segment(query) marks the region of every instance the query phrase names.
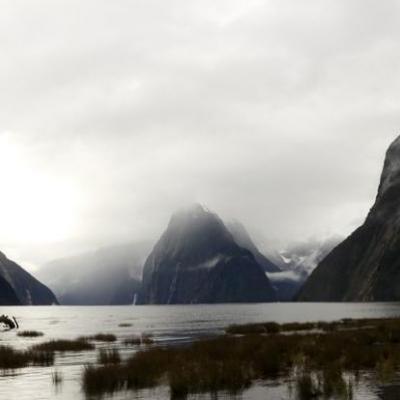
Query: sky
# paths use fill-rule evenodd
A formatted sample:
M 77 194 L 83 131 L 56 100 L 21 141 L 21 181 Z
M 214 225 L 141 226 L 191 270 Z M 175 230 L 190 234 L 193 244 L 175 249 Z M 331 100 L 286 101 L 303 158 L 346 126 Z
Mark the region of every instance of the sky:
M 194 202 L 203 203 L 226 220 L 239 219 L 256 239 L 261 248 L 276 248 L 311 238 L 327 238 L 334 235 L 346 236 L 363 221 L 375 198 L 386 148 L 400 133 L 400 1 L 363 0 L 201 0 L 47 0 L 0 0 L 0 180 L 2 187 L 0 199 L 0 249 L 32 271 L 50 260 L 107 245 L 146 239 L 157 240 L 175 209 Z

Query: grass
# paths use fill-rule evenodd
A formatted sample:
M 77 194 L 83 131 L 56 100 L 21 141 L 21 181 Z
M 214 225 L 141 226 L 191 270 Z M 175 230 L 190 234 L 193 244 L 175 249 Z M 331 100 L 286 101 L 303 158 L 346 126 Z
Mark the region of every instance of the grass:
M 300 323 L 296 322 L 292 323 L 279 324 L 275 322 L 257 323 L 241 325 L 232 325 L 227 328 L 226 331 L 229 334 L 272 334 L 294 332 L 301 332 L 314 330 L 333 331 L 341 327 L 350 326 L 350 321 L 347 326 L 342 320 L 338 322 L 310 322 Z
M 52 381 L 53 385 L 58 386 L 62 383 L 63 379 L 63 378 L 62 374 L 58 371 L 54 371 L 51 376 L 52 377 Z
M 42 332 L 32 330 L 28 330 L 26 331 L 21 331 L 17 333 L 17 336 L 22 337 L 26 337 L 31 338 L 40 337 L 44 335 Z
M 95 335 L 89 336 L 84 336 L 77 339 L 79 340 L 86 341 L 90 341 L 109 342 L 114 342 L 118 339 L 117 338 L 114 334 L 110 334 L 100 333 Z
M 133 345 L 141 345 L 142 342 L 141 337 L 140 335 L 136 335 L 128 338 L 124 339 L 124 343 L 126 346 Z
M 229 334 L 275 334 L 280 333 L 282 329 L 282 325 L 274 322 L 269 322 L 265 323 L 250 324 L 242 325 L 234 325 L 230 326 L 225 330 Z
M 149 345 L 149 344 L 153 344 L 154 342 L 154 340 L 151 334 L 147 334 L 145 333 L 141 335 L 141 340 L 142 344 Z
M 297 395 L 299 400 L 305 400 L 314 399 L 320 396 L 321 393 L 318 387 L 318 383 L 314 379 L 312 375 L 308 373 L 303 373 L 297 378 L 296 385 Z
M 16 350 L 8 346 L 0 346 L 0 369 L 4 370 L 15 369 L 31 366 L 48 366 L 54 364 L 54 355 L 52 352 L 48 352 L 36 351 L 31 349 L 23 351 Z
M 132 345 L 146 345 L 153 344 L 154 342 L 152 335 L 148 334 L 144 334 L 140 335 L 137 335 L 129 337 L 124 340 L 124 344 L 127 346 Z
M 338 330 L 349 330 L 366 329 L 383 324 L 387 327 L 396 327 L 400 329 L 399 319 L 391 318 L 389 319 L 343 319 L 339 321 L 329 322 L 320 321 L 318 322 L 309 322 L 299 323 L 299 322 L 279 324 L 275 322 L 255 323 L 240 325 L 232 325 L 226 328 L 226 333 L 239 335 L 260 334 L 294 333 L 316 330 L 316 331 L 331 332 Z
M 79 338 L 75 340 L 53 340 L 35 345 L 31 347 L 32 350 L 41 352 L 45 351 L 52 352 L 76 352 L 88 350 L 92 350 L 96 347 L 93 344 L 82 338 Z
M 169 385 L 171 398 L 184 398 L 190 394 L 224 391 L 232 393 L 239 393 L 256 381 L 283 377 L 294 381 L 298 400 L 333 398 L 351 400 L 354 382 L 360 371 L 372 371 L 381 379 L 390 379 L 395 371 L 400 371 L 400 320 L 390 319 L 386 320 L 349 320 L 326 324 L 313 323 L 301 324 L 260 324 L 227 330 L 234 333 L 216 338 L 198 341 L 187 346 L 166 348 L 152 347 L 140 351 L 124 362 L 99 366 L 87 366 L 83 374 L 83 388 L 88 393 L 104 393 L 126 388 L 134 389 L 149 388 L 164 383 Z
M 110 364 L 119 364 L 121 361 L 120 352 L 116 349 L 100 349 L 98 354 L 98 358 L 97 359 L 99 364 L 107 365 Z
M 137 353 L 123 364 L 111 365 L 110 364 L 96 367 L 92 365 L 85 366 L 83 374 L 83 381 L 84 389 L 87 394 L 99 394 L 107 392 L 111 392 L 125 388 L 132 389 L 150 388 L 158 385 L 159 379 L 165 371 L 168 364 L 168 358 L 167 351 L 162 349 L 155 349 L 149 353 L 141 351 Z

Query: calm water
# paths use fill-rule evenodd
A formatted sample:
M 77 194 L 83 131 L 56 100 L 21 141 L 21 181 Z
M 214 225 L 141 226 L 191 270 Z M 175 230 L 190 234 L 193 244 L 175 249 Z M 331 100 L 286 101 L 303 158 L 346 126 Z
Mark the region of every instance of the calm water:
M 118 348 L 126 357 L 134 351 L 122 345 L 124 338 L 135 334 L 148 333 L 153 334 L 157 344 L 170 344 L 181 343 L 201 337 L 223 333 L 223 328 L 231 324 L 271 321 L 283 322 L 328 321 L 349 318 L 391 317 L 400 316 L 400 303 L 335 304 L 275 303 L 274 304 L 159 306 L 91 307 L 1 307 L 0 313 L 16 316 L 22 330 L 36 330 L 46 333 L 42 338 L 29 339 L 17 337 L 15 331 L 0 331 L 0 344 L 22 349 L 39 342 L 55 338 L 75 338 L 82 335 L 89 335 L 101 332 L 117 334 L 118 341 L 111 346 Z M 55 399 L 60 400 L 86 400 L 85 396 L 81 390 L 81 374 L 83 365 L 96 361 L 96 351 L 68 354 L 57 356 L 55 365 L 48 368 L 38 367 L 19 370 L 12 374 L 0 375 L 0 399 L 37 400 Z M 277 382 L 265 382 L 246 391 L 237 399 L 249 400 L 268 399 L 272 400 L 291 399 L 291 393 L 288 385 Z M 400 392 L 390 387 L 370 389 L 366 383 L 357 388 L 355 399 L 366 400 L 379 399 L 392 400 L 400 398 Z M 106 400 L 135 399 L 169 399 L 168 388 L 160 388 L 152 391 L 122 393 L 101 398 Z M 60 372 L 64 380 L 59 387 L 53 385 L 51 376 L 54 371 Z M 120 327 L 119 324 L 131 324 L 131 327 Z M 208 396 L 197 396 L 196 399 L 208 399 Z M 231 398 L 222 393 L 219 398 Z M 111 345 L 99 344 L 98 347 Z

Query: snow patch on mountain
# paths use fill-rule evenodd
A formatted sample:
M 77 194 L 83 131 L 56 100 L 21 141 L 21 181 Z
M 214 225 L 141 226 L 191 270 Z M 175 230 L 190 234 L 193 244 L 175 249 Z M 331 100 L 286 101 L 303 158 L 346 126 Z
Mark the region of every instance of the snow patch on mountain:
M 218 255 L 207 260 L 195 266 L 195 268 L 199 268 L 210 269 L 214 267 L 219 263 L 222 261 L 228 261 L 229 257 L 223 256 L 225 255 L 218 254 Z

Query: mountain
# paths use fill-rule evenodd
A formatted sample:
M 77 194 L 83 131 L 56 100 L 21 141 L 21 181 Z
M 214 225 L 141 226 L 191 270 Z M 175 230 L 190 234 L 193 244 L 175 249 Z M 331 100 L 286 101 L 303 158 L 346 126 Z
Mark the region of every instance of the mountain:
M 291 301 L 312 272 L 317 266 L 332 250 L 341 241 L 337 236 L 324 240 L 310 240 L 293 244 L 278 253 L 274 258 L 275 262 L 281 270 L 275 273 L 268 273 L 269 279 L 276 290 L 279 301 Z
M 231 234 L 232 234 L 235 241 L 239 246 L 248 250 L 253 254 L 256 260 L 261 266 L 265 272 L 279 272 L 282 270 L 265 256 L 262 254 L 254 243 L 246 229 L 243 224 L 237 221 L 233 221 L 226 224 L 227 227 Z
M 142 291 L 138 301 L 143 304 L 176 304 L 199 303 L 254 302 L 275 301 L 275 293 L 268 280 L 262 268 L 250 251 L 239 246 L 220 218 L 200 205 L 195 205 L 186 209 L 179 211 L 172 216 L 168 226 L 146 261 L 143 272 Z
M 24 305 L 45 305 L 58 304 L 57 299 L 50 289 L 40 282 L 16 263 L 8 259 L 4 254 L 0 252 L 0 275 L 11 287 L 17 296 L 20 303 Z
M 0 277 L 0 305 L 19 305 L 21 304 L 15 292 L 11 286 L 4 278 Z
M 354 232 L 325 258 L 314 271 L 301 290 L 297 298 L 301 301 L 396 301 L 400 300 L 400 173 L 400 136 L 391 145 L 387 152 L 376 200 L 363 225 Z
M 91 305 L 132 304 L 135 294 L 139 293 L 143 266 L 146 259 L 151 250 L 152 243 L 145 241 L 100 248 L 96 251 L 52 261 L 41 268 L 38 272 L 38 276 L 54 290 L 61 304 L 66 305 Z

